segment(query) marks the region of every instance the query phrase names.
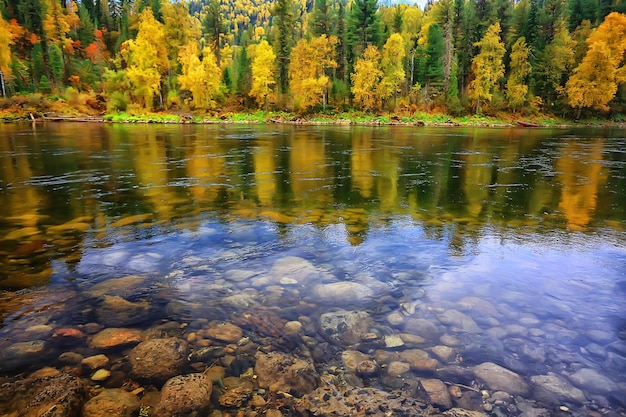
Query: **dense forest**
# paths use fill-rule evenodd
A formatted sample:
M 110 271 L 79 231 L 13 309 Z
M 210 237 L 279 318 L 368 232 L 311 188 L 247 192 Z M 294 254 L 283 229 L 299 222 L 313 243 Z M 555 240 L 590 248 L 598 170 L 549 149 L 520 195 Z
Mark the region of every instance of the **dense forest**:
M 498 114 L 504 112 L 526 115 L 545 113 L 576 119 L 582 116 L 606 117 L 619 122 L 626 118 L 626 2 L 619 0 L 436 0 L 424 6 L 381 4 L 376 0 L 81 0 L 2 0 L 0 26 L 0 77 L 3 101 L 43 95 L 72 103 L 86 103 L 107 112 L 142 111 L 206 111 L 218 109 L 249 110 L 286 110 L 301 113 L 352 109 L 368 112 L 390 111 Z

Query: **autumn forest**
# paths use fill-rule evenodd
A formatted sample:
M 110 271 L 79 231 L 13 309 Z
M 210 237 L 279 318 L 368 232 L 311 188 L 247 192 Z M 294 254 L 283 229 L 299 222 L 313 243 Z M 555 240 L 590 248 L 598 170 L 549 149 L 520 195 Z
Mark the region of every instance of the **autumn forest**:
M 1 109 L 25 100 L 46 98 L 107 113 L 156 111 L 200 113 L 228 109 L 235 111 L 278 110 L 304 114 L 350 110 L 364 112 L 422 112 L 451 114 L 522 115 L 552 114 L 569 119 L 592 117 L 626 122 L 626 2 L 622 0 L 436 0 L 423 6 L 365 0 L 105 0 L 1 0 L 0 55 Z

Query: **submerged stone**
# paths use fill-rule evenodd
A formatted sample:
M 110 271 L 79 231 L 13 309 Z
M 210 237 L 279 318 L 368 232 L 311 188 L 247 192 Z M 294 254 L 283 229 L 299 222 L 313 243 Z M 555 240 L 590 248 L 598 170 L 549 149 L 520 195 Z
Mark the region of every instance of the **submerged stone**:
M 505 391 L 513 395 L 520 395 L 524 397 L 528 396 L 531 392 L 531 387 L 525 382 L 523 378 L 514 372 L 509 370 L 494 363 L 486 362 L 473 367 L 473 372 L 476 377 L 487 385 L 492 390 Z
M 425 394 L 425 399 L 439 407 L 444 409 L 448 409 L 452 407 L 452 401 L 450 395 L 446 386 L 444 382 L 438 379 L 420 379 L 420 384 Z
M 130 352 L 129 356 L 132 367 L 131 373 L 135 377 L 152 381 L 156 383 L 162 383 L 172 377 L 182 373 L 187 362 L 188 345 L 185 340 L 174 338 L 167 339 L 153 339 L 143 342 L 138 345 Z
M 369 314 L 363 311 L 342 311 L 325 313 L 320 316 L 320 329 L 333 339 L 345 346 L 349 346 L 360 342 L 365 334 L 369 333 L 374 323 Z
M 168 380 L 162 388 L 160 400 L 154 410 L 153 417 L 180 417 L 192 415 L 205 415 L 210 406 L 212 387 L 212 383 L 207 375 L 196 373 L 173 377 Z
M 259 386 L 274 392 L 282 391 L 285 392 L 295 392 L 305 394 L 312 392 L 317 387 L 319 377 L 312 363 L 283 353 L 277 352 L 264 353 L 258 352 L 255 357 L 256 361 L 254 371 L 258 378 Z
M 121 389 L 107 389 L 102 392 L 85 403 L 82 414 L 83 417 L 100 417 L 104 416 L 111 417 L 131 417 L 136 416 L 140 408 L 140 401 L 135 395 Z
M 591 393 L 598 394 L 606 394 L 617 389 L 617 385 L 613 380 L 593 369 L 589 368 L 584 368 L 569 376 L 569 380 L 576 386 L 584 389 Z
M 20 342 L 12 344 L 0 352 L 0 371 L 12 371 L 26 366 L 34 362 L 38 362 L 54 353 L 48 349 L 48 344 L 42 340 L 34 340 L 27 342 Z
M 96 349 L 112 349 L 130 345 L 134 345 L 140 343 L 142 340 L 142 335 L 141 330 L 125 328 L 106 328 L 95 335 L 90 343 L 90 347 Z
M 5 415 L 25 417 L 41 417 L 45 416 L 64 417 L 73 417 L 79 415 L 84 393 L 83 385 L 80 379 L 66 374 L 62 374 L 57 376 L 47 377 L 40 379 L 28 379 L 2 385 L 0 392 L 0 415 Z
M 530 379 L 535 387 L 534 392 L 534 396 L 539 400 L 547 403 L 557 405 L 563 402 L 574 401 L 572 402 L 583 403 L 586 399 L 584 394 L 580 389 L 576 388 L 563 378 L 553 373 L 549 373 L 546 375 L 540 375 L 532 376 Z
M 317 285 L 312 288 L 311 299 L 324 304 L 339 304 L 343 305 L 348 304 L 356 304 L 371 301 L 375 295 L 375 292 L 369 287 L 359 283 L 347 281 L 345 282 L 338 282 L 326 284 L 321 284 Z
M 98 321 L 106 326 L 115 327 L 122 327 L 137 324 L 145 321 L 150 318 L 150 307 L 149 303 L 145 301 L 132 303 L 118 296 L 105 296 L 102 304 L 97 311 Z

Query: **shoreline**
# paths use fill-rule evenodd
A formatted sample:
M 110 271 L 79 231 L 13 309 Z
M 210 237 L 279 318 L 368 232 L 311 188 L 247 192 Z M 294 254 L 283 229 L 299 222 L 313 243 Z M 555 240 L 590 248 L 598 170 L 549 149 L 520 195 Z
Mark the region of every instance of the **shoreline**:
M 277 124 L 311 126 L 398 126 L 431 127 L 480 127 L 503 128 L 515 127 L 528 129 L 545 128 L 626 128 L 626 122 L 610 122 L 598 119 L 590 119 L 577 122 L 553 118 L 547 116 L 524 119 L 520 118 L 508 121 L 489 116 L 472 116 L 452 117 L 445 114 L 430 114 L 422 113 L 418 116 L 411 115 L 403 116 L 391 113 L 384 115 L 369 115 L 349 117 L 345 115 L 339 115 L 335 118 L 331 116 L 315 114 L 308 116 L 300 116 L 295 114 L 283 113 L 278 114 L 271 112 L 262 115 L 258 113 L 232 113 L 201 117 L 188 114 L 164 113 L 155 113 L 138 116 L 129 114 L 81 115 L 65 115 L 53 113 L 0 116 L 0 123 L 43 123 L 47 122 L 98 123 L 145 124 L 194 124 L 198 125 L 221 124 L 245 124 L 266 125 Z

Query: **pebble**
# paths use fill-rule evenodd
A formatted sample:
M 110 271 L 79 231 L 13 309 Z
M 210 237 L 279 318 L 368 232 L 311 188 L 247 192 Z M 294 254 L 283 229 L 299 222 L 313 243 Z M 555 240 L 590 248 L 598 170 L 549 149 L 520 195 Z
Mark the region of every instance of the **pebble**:
M 394 348 L 404 346 L 405 343 L 401 337 L 397 335 L 389 335 L 384 337 L 385 345 L 388 348 Z
M 91 380 L 96 381 L 103 381 L 107 379 L 108 379 L 111 374 L 112 373 L 108 370 L 104 369 L 99 369 L 91 376 Z
M 81 364 L 92 370 L 105 367 L 109 364 L 109 358 L 103 354 L 99 354 L 82 359 Z

